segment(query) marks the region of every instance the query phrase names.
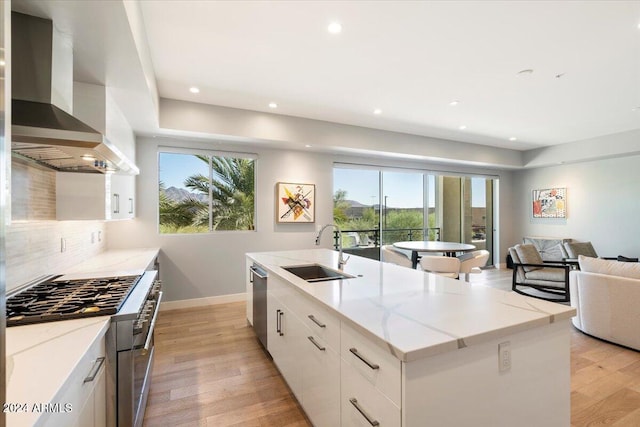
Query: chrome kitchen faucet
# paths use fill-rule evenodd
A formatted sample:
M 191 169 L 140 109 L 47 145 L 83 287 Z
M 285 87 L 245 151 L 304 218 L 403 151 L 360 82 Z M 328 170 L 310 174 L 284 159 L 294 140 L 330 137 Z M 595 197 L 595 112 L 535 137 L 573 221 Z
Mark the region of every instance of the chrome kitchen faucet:
M 315 244 L 319 246 L 320 242 L 321 236 L 324 230 L 329 227 L 333 227 L 338 233 L 338 248 L 339 250 L 338 269 L 342 271 L 347 262 L 350 257 L 345 258 L 343 257 L 342 238 L 342 234 L 341 230 L 337 225 L 333 224 L 328 224 L 323 226 L 319 232 L 316 238 Z

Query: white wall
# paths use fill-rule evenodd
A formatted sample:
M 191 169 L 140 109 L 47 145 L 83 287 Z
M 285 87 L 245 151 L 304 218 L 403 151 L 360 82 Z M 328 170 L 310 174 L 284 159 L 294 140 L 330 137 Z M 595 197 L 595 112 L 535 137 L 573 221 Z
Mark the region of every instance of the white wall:
M 640 256 L 640 196 L 640 155 L 625 157 L 520 171 L 513 172 L 513 207 L 502 214 L 511 214 L 513 218 L 513 238 L 508 244 L 520 243 L 522 236 L 546 236 L 572 238 L 581 241 L 591 241 L 600 256 Z M 567 219 L 533 219 L 531 212 L 531 190 L 552 187 L 567 187 Z
M 166 300 L 171 301 L 234 294 L 244 292 L 245 252 L 306 248 L 314 247 L 317 225 L 332 222 L 333 208 L 333 163 L 337 161 L 420 168 L 424 170 L 441 170 L 442 166 L 368 158 L 347 157 L 304 151 L 265 149 L 257 145 L 240 147 L 236 144 L 192 141 L 164 138 L 139 138 L 137 142 L 137 159 L 141 173 L 137 178 L 137 219 L 129 221 L 108 222 L 109 248 L 145 247 L 161 247 L 161 276 L 164 282 Z M 256 231 L 236 232 L 219 232 L 201 235 L 159 235 L 157 230 L 158 178 L 157 169 L 158 147 L 163 145 L 257 153 L 258 157 L 256 171 Z M 278 181 L 316 183 L 316 224 L 275 224 L 275 185 Z M 511 204 L 508 196 L 511 172 L 506 172 L 458 167 L 446 169 L 451 172 L 490 174 L 500 174 L 500 190 L 506 194 L 500 197 L 500 210 Z M 322 241 L 323 247 L 331 247 L 332 239 L 325 236 Z M 504 231 L 501 240 L 510 233 Z

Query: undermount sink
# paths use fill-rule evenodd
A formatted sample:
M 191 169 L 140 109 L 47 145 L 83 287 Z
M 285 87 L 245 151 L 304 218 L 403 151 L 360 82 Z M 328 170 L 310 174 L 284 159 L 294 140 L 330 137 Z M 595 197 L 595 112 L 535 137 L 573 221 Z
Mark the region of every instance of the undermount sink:
M 319 264 L 305 264 L 307 265 L 286 266 L 281 268 L 308 282 L 316 282 L 352 278 L 356 277 L 340 271 L 329 268 Z

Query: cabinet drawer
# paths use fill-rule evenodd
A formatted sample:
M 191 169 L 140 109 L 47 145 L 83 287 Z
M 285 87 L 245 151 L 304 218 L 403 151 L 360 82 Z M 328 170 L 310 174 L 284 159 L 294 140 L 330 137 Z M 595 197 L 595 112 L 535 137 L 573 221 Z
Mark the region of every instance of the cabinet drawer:
M 75 419 L 80 416 L 89 398 L 93 398 L 93 391 L 97 380 L 103 375 L 106 361 L 100 362 L 100 358 L 105 358 L 105 340 L 103 336 L 95 342 L 84 355 L 61 389 L 54 403 L 70 404 L 71 408 L 71 412 L 54 412 L 47 414 L 41 418 L 45 426 L 59 426 L 64 427 L 73 425 L 79 420 Z M 84 381 L 89 375 L 94 375 L 94 381 Z M 93 405 L 93 401 L 88 403 Z
M 293 286 L 274 274 L 270 274 L 268 281 L 268 292 L 272 293 L 279 300 L 288 308 L 293 312 L 297 314 L 297 308 L 304 303 L 303 296 L 293 288 Z
M 354 426 L 364 427 L 375 425 L 387 427 L 400 427 L 401 423 L 401 411 L 392 401 L 378 390 L 351 365 L 343 359 L 341 363 L 341 427 Z
M 379 390 L 398 406 L 401 406 L 401 361 L 383 349 L 377 346 L 364 336 L 349 326 L 344 322 L 342 322 L 341 333 L 341 357 L 368 383 L 373 387 Z
M 304 296 L 304 304 L 300 305 L 298 310 L 296 310 L 298 315 L 304 322 L 314 336 L 320 339 L 329 347 L 338 352 L 340 348 L 340 321 L 337 316 L 324 307 L 319 303 Z

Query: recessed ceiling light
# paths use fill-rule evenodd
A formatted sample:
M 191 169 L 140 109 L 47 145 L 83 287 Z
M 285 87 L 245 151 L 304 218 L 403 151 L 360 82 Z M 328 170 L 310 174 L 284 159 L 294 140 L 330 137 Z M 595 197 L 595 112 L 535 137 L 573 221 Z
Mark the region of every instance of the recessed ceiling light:
M 0 66 L 3 66 L 3 68 L 6 64 L 5 60 L 0 60 Z
M 635 112 L 640 111 L 640 106 L 638 107 L 631 108 L 633 109 L 631 110 Z
M 311 148 L 313 146 L 309 144 L 305 144 L 306 149 L 307 148 Z
M 468 127 L 466 125 L 462 125 L 460 126 L 459 127 L 460 130 L 464 130 Z
M 337 34 L 341 33 L 342 29 L 342 27 L 340 23 L 336 22 L 331 22 L 327 28 L 327 31 L 332 34 Z
M 450 102 L 449 105 L 451 106 L 455 106 L 459 104 L 461 102 L 458 100 L 454 100 Z
M 381 109 L 374 109 L 373 112 L 373 114 L 378 115 L 379 115 L 383 112 L 382 111 Z
M 276 109 L 278 107 L 277 103 L 273 102 L 271 102 L 268 104 L 269 108 Z
M 515 141 L 518 139 L 515 137 L 511 137 L 510 136 L 509 141 Z
M 192 93 L 196 94 L 200 92 L 200 89 L 197 87 L 193 86 L 189 88 L 189 91 Z

